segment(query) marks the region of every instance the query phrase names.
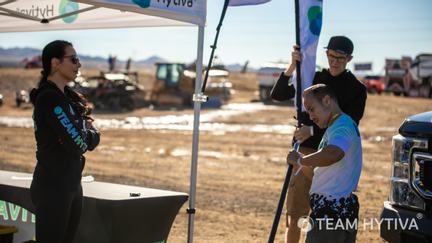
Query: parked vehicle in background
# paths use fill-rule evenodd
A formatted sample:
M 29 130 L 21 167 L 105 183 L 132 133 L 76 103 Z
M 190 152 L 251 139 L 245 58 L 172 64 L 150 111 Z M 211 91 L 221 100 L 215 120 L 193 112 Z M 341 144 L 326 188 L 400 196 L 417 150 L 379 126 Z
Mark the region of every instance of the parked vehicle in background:
M 363 78 L 363 82 L 367 89 L 367 92 L 370 93 L 374 93 L 381 94 L 385 89 L 385 85 L 382 81 L 382 77 L 377 75 L 368 75 Z
M 16 95 L 15 99 L 16 105 L 17 107 L 21 107 L 23 104 L 27 104 L 31 102 L 30 101 L 29 92 L 25 90 L 18 90 L 20 91 L 16 91 Z
M 74 82 L 69 83 L 69 85 L 81 93 L 93 104 L 96 109 L 118 111 L 125 110 L 130 111 L 135 109 L 140 102 L 144 103 L 145 97 L 144 88 L 138 84 L 138 73 L 107 73 L 101 72 L 100 76 L 94 76 L 86 78 L 79 76 L 77 78 Z
M 4 102 L 3 100 L 3 96 L 4 95 L 0 94 L 0 106 L 2 106 Z
M 263 102 L 267 102 L 272 100 L 270 96 L 270 92 L 272 88 L 278 79 L 281 73 L 285 71 L 286 67 L 290 64 L 286 63 L 278 62 L 276 63 L 267 63 L 262 66 L 259 70 L 258 72 L 259 90 L 259 99 Z
M 270 96 L 270 93 L 272 88 L 277 81 L 282 72 L 284 72 L 289 65 L 289 63 L 277 62 L 272 62 L 264 64 L 258 71 L 259 91 L 259 97 L 260 101 L 265 102 L 271 102 L 272 100 Z M 315 71 L 321 71 L 322 67 L 318 65 L 316 65 Z
M 186 106 L 191 107 L 193 104 L 192 97 L 195 91 L 195 83 L 196 73 L 193 65 L 187 69 L 185 64 L 181 63 L 156 63 L 156 78 L 150 94 L 150 100 L 153 105 L 158 106 Z M 228 81 L 229 72 L 221 67 L 215 66 L 210 69 L 205 92 L 209 100 L 201 105 L 203 107 L 207 107 L 218 108 L 230 99 L 233 91 L 231 82 Z
M 399 134 L 394 136 L 392 142 L 392 164 L 391 168 L 389 201 L 384 202 L 384 207 L 381 214 L 380 234 L 382 238 L 391 243 L 432 243 L 432 111 L 410 116 L 404 121 L 399 129 Z
M 21 61 L 21 63 L 25 69 L 42 68 L 42 57 L 41 55 L 37 55 L 30 58 L 26 58 Z
M 416 97 L 432 97 L 432 54 L 420 54 L 413 60 L 409 57 L 403 57 L 400 59 L 386 59 L 385 68 L 385 76 L 384 81 L 386 85 L 386 90 L 396 95 L 402 95 Z

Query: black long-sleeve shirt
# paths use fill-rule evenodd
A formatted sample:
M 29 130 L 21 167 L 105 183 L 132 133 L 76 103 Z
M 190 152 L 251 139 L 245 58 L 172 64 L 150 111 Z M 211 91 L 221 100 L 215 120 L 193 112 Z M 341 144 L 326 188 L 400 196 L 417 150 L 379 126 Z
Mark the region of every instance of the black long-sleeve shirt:
M 348 115 L 358 124 L 363 116 L 367 97 L 366 87 L 348 70 L 346 70 L 337 76 L 332 76 L 327 69 L 324 69 L 315 73 L 313 84 L 325 84 L 331 88 L 334 92 L 338 101 L 338 103 L 342 111 Z M 276 100 L 281 101 L 287 100 L 293 98 L 295 94 L 295 89 L 293 85 L 288 83 L 291 77 L 285 76 L 282 72 L 271 93 L 271 97 Z M 320 141 L 326 129 L 321 129 L 310 120 L 309 116 L 306 112 L 302 112 L 298 118 L 301 123 L 308 126 L 314 126 L 314 135 L 302 143 L 302 146 L 317 149 Z
M 80 184 L 81 174 L 85 163 L 85 159 L 83 155 L 87 150 L 92 150 L 99 144 L 99 133 L 94 127 L 86 128 L 82 117 L 76 113 L 71 105 L 71 100 L 53 83 L 49 81 L 45 81 L 37 91 L 32 94 L 34 102 L 34 109 L 33 116 L 36 142 L 37 147 L 36 156 L 37 162 L 33 177 L 33 186 L 39 186 L 69 190 L 76 190 Z

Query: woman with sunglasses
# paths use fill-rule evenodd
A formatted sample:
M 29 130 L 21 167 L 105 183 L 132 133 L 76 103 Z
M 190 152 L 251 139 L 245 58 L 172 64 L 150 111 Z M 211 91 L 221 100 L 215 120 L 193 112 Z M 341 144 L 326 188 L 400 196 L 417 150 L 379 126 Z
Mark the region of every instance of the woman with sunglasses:
M 85 162 L 84 153 L 89 150 L 93 150 L 99 143 L 99 131 L 92 125 L 93 119 L 89 116 L 91 110 L 83 96 L 70 89 L 66 84 L 75 79 L 81 65 L 72 44 L 66 41 L 56 40 L 45 46 L 42 52 L 43 71 L 42 76 L 37 88 L 32 90 L 30 95 L 34 108 L 33 116 L 36 142 L 37 147 L 36 154 L 37 163 L 34 172 L 31 187 L 31 197 L 35 207 L 36 223 L 36 239 L 38 243 L 66 243 L 73 242 L 78 226 L 81 214 L 83 194 L 81 184 L 81 175 Z

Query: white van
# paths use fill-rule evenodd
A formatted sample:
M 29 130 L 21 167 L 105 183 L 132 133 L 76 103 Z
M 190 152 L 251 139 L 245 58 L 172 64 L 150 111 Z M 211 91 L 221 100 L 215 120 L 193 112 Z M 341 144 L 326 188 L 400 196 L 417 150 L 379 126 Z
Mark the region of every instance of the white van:
M 283 72 L 287 69 L 290 64 L 291 63 L 286 63 L 279 62 L 275 63 L 268 63 L 264 65 L 260 68 L 258 72 L 259 88 L 259 96 L 261 101 L 271 101 L 270 93 L 272 88 L 277 81 L 282 72 Z M 324 68 L 323 67 L 317 64 L 316 65 L 315 71 L 320 71 Z
M 283 63 L 280 62 L 276 63 L 267 63 L 262 66 L 259 70 L 258 72 L 259 90 L 259 96 L 261 101 L 269 101 L 271 100 L 270 96 L 270 92 L 273 86 L 276 82 L 281 74 L 288 67 L 289 63 Z

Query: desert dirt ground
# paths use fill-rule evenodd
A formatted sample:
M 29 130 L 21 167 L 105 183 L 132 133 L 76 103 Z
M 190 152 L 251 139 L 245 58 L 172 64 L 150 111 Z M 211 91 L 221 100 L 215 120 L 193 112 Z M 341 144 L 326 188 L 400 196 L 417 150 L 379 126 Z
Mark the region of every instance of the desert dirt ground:
M 266 242 L 269 234 L 287 167 L 285 160 L 286 154 L 290 147 L 292 135 L 271 132 L 261 133 L 245 130 L 237 132 L 220 132 L 200 131 L 196 203 L 197 212 L 195 218 L 194 242 Z M 94 175 L 96 180 L 185 192 L 189 191 L 192 131 L 104 129 L 99 147 L 93 152 L 88 153 L 84 175 Z M 388 198 L 391 154 L 391 137 L 395 135 L 401 122 L 409 115 L 430 110 L 432 106 L 432 100 L 400 97 L 388 95 L 369 95 L 365 113 L 360 125 L 363 147 L 363 168 L 357 194 L 360 201 L 360 218 L 378 219 L 383 203 Z M 0 131 L 0 169 L 27 172 L 32 172 L 35 164 L 35 142 L 32 128 L 22 128 L 1 126 Z M 0 109 L 0 116 L 30 117 L 33 109 L 29 106 L 19 109 L 15 107 L 13 101 L 15 89 L 27 89 L 37 82 L 38 70 L 0 69 L 0 91 L 5 97 L 5 103 Z M 294 125 L 295 108 L 291 106 L 270 106 L 273 108 L 226 117 L 216 118 L 217 122 L 229 124 L 251 125 L 255 124 L 278 125 Z M 257 99 L 258 80 L 255 74 L 241 74 L 233 73 L 230 79 L 236 92 L 231 103 L 247 103 Z M 95 118 L 123 118 L 131 116 L 143 117 L 150 116 L 193 114 L 193 109 L 155 111 L 147 108 L 142 108 L 128 113 L 95 114 Z M 169 236 L 168 242 L 186 242 L 188 219 L 186 212 L 187 201 L 177 215 Z M 382 242 L 377 227 L 373 229 L 359 230 L 356 242 Z M 276 242 L 283 242 L 285 222 L 284 215 L 280 221 Z M 151 72 L 139 72 L 145 87 L 151 85 L 152 76 Z M 95 73 L 95 70 L 83 70 L 84 74 Z M 188 151 L 179 155 L 174 151 Z M 209 110 L 204 110 L 201 114 L 206 114 Z

